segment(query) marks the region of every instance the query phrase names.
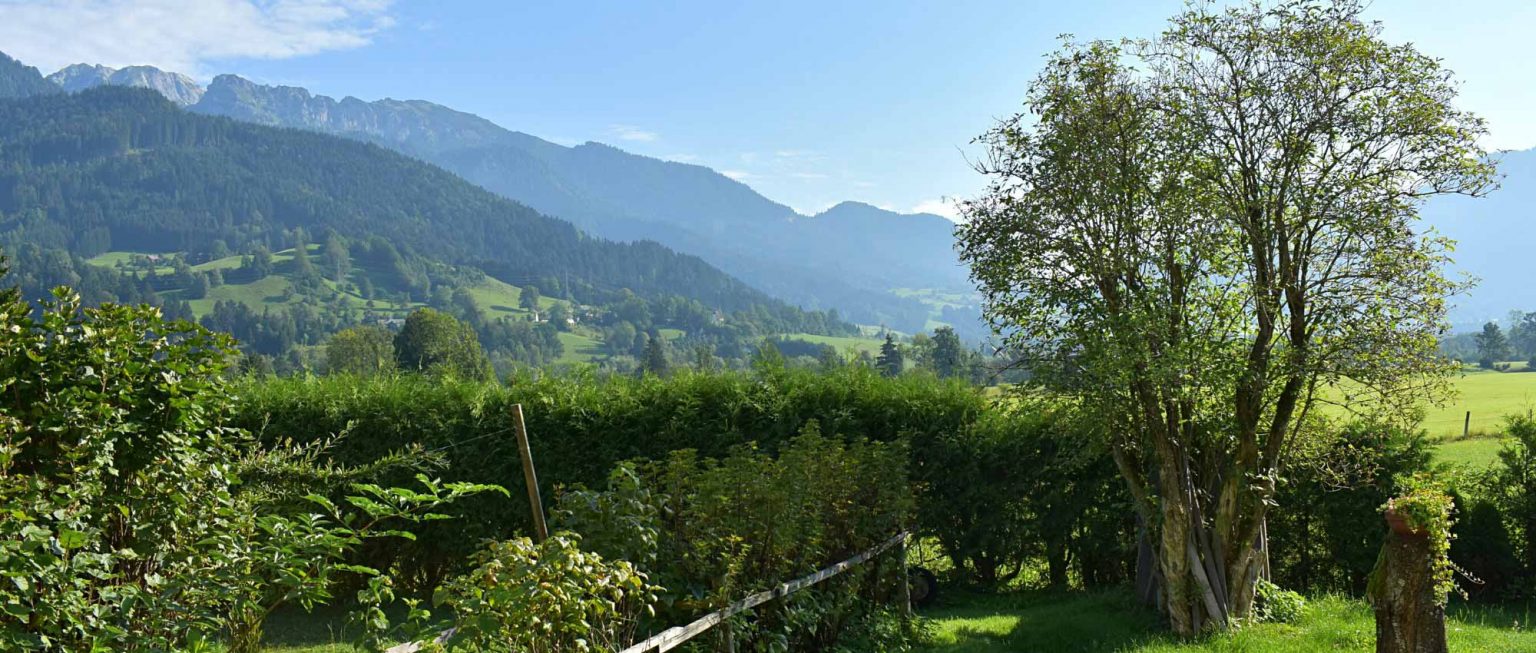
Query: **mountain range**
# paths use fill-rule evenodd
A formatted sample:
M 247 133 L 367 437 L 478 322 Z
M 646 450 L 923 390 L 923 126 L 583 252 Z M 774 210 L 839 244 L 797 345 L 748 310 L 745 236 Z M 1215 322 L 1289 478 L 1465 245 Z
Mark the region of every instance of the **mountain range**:
M 928 327 L 941 308 L 962 334 L 979 339 L 985 335 L 974 308 L 962 301 L 936 305 L 912 298 L 913 291 L 965 298 L 971 288 L 953 250 L 952 222 L 933 214 L 901 214 L 849 201 L 812 216 L 803 215 L 708 167 L 644 157 L 593 141 L 571 148 L 502 127 L 477 116 L 425 101 L 334 99 L 299 87 L 261 85 L 234 75 L 217 75 L 204 91 L 184 76 L 140 65 L 119 70 L 77 63 L 48 77 L 66 92 L 105 84 L 151 88 L 195 113 L 223 116 L 246 122 L 314 131 L 370 142 L 435 164 L 491 191 L 570 222 L 595 236 L 622 241 L 652 240 L 699 257 L 767 293 L 810 309 L 837 309 L 852 321 L 914 332 Z
M 427 101 L 335 99 L 298 87 L 262 85 L 233 75 L 217 75 L 204 90 L 186 76 L 142 65 L 119 69 L 77 64 L 49 76 L 52 89 L 25 75 L 0 76 L 0 85 L 11 84 L 32 93 L 75 91 L 105 84 L 151 88 L 190 111 L 258 124 L 303 129 L 369 142 L 432 163 L 488 190 L 574 224 L 593 235 L 620 241 L 652 240 L 699 257 L 767 293 L 808 308 L 836 308 L 853 321 L 915 332 L 942 318 L 973 339 L 984 337 L 966 276 L 953 251 L 952 223 L 938 215 L 904 215 L 856 202 L 844 202 L 814 216 L 803 215 L 708 167 L 644 157 L 595 141 L 569 147 L 500 126 L 480 117 Z M 1536 231 L 1526 208 L 1536 204 L 1536 150 L 1501 154 L 1502 187 L 1488 198 L 1437 198 L 1424 208 L 1425 222 L 1458 242 L 1451 272 L 1479 279 L 1475 289 L 1452 299 L 1452 323 L 1461 330 L 1517 310 L 1536 310 L 1536 285 L 1525 283 L 1520 258 L 1509 256 L 1509 242 L 1536 242 Z M 923 294 L 949 297 L 948 303 L 918 301 Z M 0 68 L 30 69 L 5 57 Z

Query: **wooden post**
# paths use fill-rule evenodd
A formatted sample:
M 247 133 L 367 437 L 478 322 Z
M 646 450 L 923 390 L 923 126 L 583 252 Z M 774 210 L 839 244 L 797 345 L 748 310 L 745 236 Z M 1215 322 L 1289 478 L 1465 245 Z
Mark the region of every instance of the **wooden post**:
M 902 618 L 904 627 L 910 627 L 912 612 L 910 589 L 910 578 L 908 560 L 908 536 L 903 536 L 900 542 L 897 556 L 898 572 L 900 574 L 902 598 L 901 607 Z
M 1464 424 L 1463 437 L 1464 439 L 1469 437 L 1470 417 L 1470 410 L 1465 412 Z
M 521 404 L 513 404 L 512 411 L 515 432 L 523 468 L 526 486 L 538 542 L 541 543 L 549 537 L 534 465 L 528 439 Z

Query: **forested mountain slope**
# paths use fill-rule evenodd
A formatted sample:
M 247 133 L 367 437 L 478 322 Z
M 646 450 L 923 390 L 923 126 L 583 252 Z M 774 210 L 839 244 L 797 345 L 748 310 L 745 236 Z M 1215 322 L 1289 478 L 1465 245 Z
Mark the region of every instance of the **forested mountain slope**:
M 378 143 L 439 165 L 494 192 L 570 221 L 598 235 L 619 240 L 651 239 L 701 257 L 769 293 L 814 308 L 839 308 L 856 320 L 908 330 L 921 329 L 932 308 L 890 292 L 899 287 L 965 291 L 970 287 L 952 249 L 951 223 L 937 215 L 901 215 L 866 205 L 845 204 L 816 216 L 804 216 L 709 168 L 639 156 L 595 142 L 569 148 L 498 126 L 479 117 L 424 101 L 333 99 L 297 87 L 263 86 L 229 74 L 216 77 L 194 111 L 265 124 L 310 129 Z
M 301 131 L 270 128 L 184 112 L 154 93 L 133 89 L 103 88 L 79 94 L 49 96 L 0 104 L 0 233 L 5 241 L 22 241 L 90 256 L 110 249 L 208 251 L 220 243 L 228 249 L 279 238 L 288 229 L 333 230 L 348 238 L 381 237 L 397 248 L 446 263 L 476 265 L 499 277 L 566 276 L 602 292 L 628 288 L 640 294 L 681 294 L 727 310 L 778 303 L 698 260 L 650 242 L 616 243 L 586 236 L 571 225 L 482 190 L 442 170 L 371 145 Z

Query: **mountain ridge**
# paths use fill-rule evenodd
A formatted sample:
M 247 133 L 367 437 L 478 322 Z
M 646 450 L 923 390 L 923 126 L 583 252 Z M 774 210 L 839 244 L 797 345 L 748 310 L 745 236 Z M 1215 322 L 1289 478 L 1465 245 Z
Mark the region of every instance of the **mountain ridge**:
M 759 288 L 809 309 L 839 308 L 856 321 L 912 331 L 924 328 L 932 317 L 932 307 L 893 294 L 895 287 L 936 288 L 966 292 L 970 286 L 952 250 L 952 222 L 930 214 L 900 214 L 873 207 L 860 211 L 838 210 L 807 217 L 708 167 L 639 155 L 593 140 L 571 148 L 503 127 L 481 117 L 424 100 L 333 98 L 300 87 L 263 85 L 234 75 L 218 75 L 190 111 L 262 124 L 305 129 L 371 142 L 431 162 L 489 190 L 575 224 L 597 236 L 623 241 L 649 239 L 696 255 Z M 979 323 L 959 326 L 974 338 L 982 335 Z M 860 215 L 859 220 L 841 220 L 847 215 Z

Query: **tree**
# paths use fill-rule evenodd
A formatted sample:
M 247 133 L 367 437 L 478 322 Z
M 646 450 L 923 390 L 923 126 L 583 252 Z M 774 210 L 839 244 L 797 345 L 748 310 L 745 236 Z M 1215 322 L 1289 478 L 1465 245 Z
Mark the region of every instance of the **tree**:
M 364 325 L 345 329 L 334 334 L 326 344 L 326 369 L 328 374 L 350 374 L 360 376 L 375 376 L 395 369 L 394 335 L 384 328 Z
M 539 301 L 541 297 L 539 289 L 534 286 L 530 285 L 521 289 L 519 297 L 519 306 L 523 309 L 535 313 L 539 311 Z
M 1450 365 L 1435 352 L 1447 294 L 1459 288 L 1440 273 L 1446 243 L 1418 235 L 1417 208 L 1427 196 L 1452 193 L 1480 196 L 1492 188 L 1494 172 L 1477 143 L 1484 123 L 1454 108 L 1455 84 L 1436 60 L 1379 39 L 1380 27 L 1361 20 L 1362 5 L 1352 0 L 1324 4 L 1298 0 L 1221 9 L 1201 4 L 1176 17 L 1163 35 L 1151 42 L 1070 44 L 1049 59 L 1027 94 L 1027 112 L 1004 120 L 980 139 L 989 153 L 979 168 L 993 178 L 983 195 L 964 203 L 959 248 L 981 288 L 990 320 L 1007 328 L 1008 345 L 1032 362 L 1030 382 L 1074 395 L 1093 412 L 1153 546 L 1153 567 L 1137 570 L 1144 599 L 1158 597 L 1173 630 L 1184 635 L 1227 626 L 1249 614 L 1264 553 L 1263 526 L 1279 472 L 1321 387 L 1366 387 L 1382 412 L 1407 416 L 1424 396 L 1443 390 Z
M 665 377 L 669 370 L 669 364 L 666 355 L 663 339 L 657 334 L 652 334 L 647 340 L 644 352 L 643 365 L 642 369 L 644 374 L 652 374 L 659 377 Z
M 393 341 L 397 364 L 401 369 L 447 373 L 473 379 L 488 379 L 492 377 L 492 368 L 474 330 L 451 316 L 428 308 L 421 308 L 410 314 Z
M 322 264 L 332 281 L 339 283 L 345 280 L 350 270 L 350 257 L 348 249 L 338 234 L 333 231 L 328 234 L 322 253 Z
M 958 336 L 952 327 L 945 326 L 937 328 L 934 332 L 931 356 L 931 367 L 938 376 L 942 378 L 964 375 L 964 365 L 966 357 L 966 353 Z
M 1508 341 L 1497 323 L 1488 321 L 1483 327 L 1482 331 L 1475 335 L 1479 357 L 1479 365 L 1484 368 L 1492 369 L 1495 363 L 1509 359 L 1509 346 Z
M 892 335 L 888 333 L 881 347 L 881 352 L 876 361 L 876 366 L 884 376 L 893 377 L 900 375 L 904 367 L 904 357 L 900 347 L 896 344 Z

